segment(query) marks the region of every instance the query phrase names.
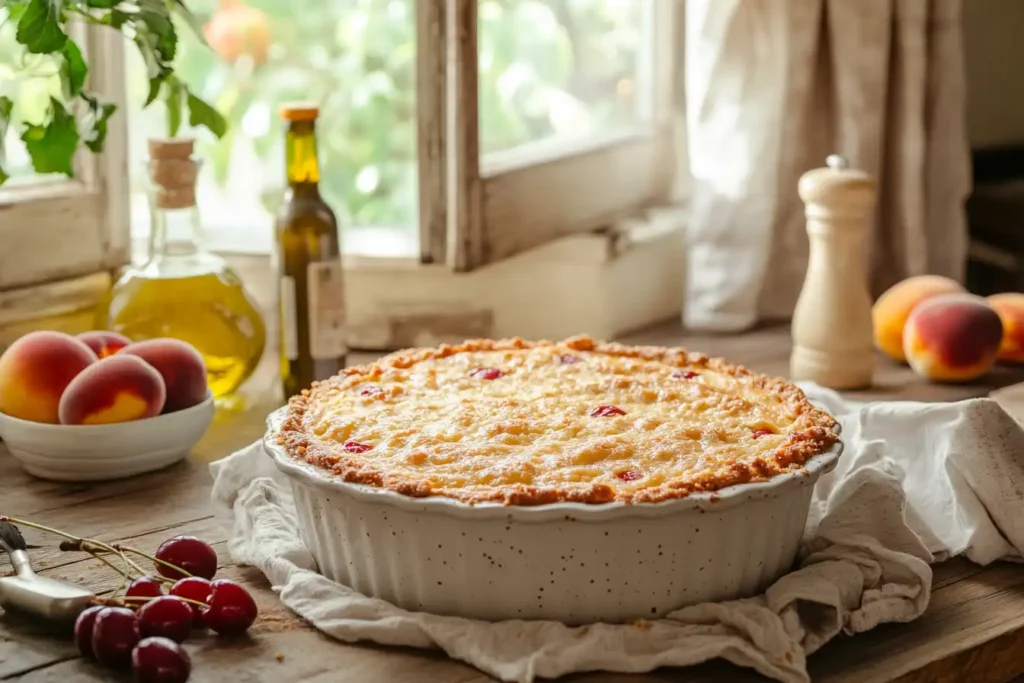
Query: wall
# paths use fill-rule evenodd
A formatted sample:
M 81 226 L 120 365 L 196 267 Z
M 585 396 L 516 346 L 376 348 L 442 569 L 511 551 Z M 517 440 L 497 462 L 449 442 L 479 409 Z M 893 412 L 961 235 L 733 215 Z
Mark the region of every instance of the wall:
M 963 0 L 964 32 L 966 58 L 968 135 L 972 148 L 1013 144 L 1024 144 L 1024 0 Z

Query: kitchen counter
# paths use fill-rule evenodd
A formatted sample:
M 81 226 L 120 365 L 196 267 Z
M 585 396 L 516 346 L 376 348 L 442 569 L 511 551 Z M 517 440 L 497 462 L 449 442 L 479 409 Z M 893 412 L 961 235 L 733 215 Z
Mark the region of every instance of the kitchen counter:
M 340 643 L 324 637 L 282 606 L 259 571 L 232 565 L 226 553 L 226 532 L 210 500 L 211 479 L 206 464 L 262 436 L 265 415 L 280 404 L 273 362 L 266 362 L 245 388 L 245 408 L 219 415 L 188 461 L 161 471 L 122 481 L 92 484 L 62 484 L 37 480 L 24 473 L 0 446 L 0 511 L 87 537 L 124 543 L 151 552 L 165 539 L 178 534 L 193 534 L 213 543 L 223 566 L 218 575 L 243 582 L 256 596 L 262 614 L 247 637 L 227 640 L 200 634 L 185 644 L 193 660 L 192 682 L 315 681 L 482 683 L 493 679 L 468 666 L 433 652 Z M 1002 563 L 983 568 L 957 558 L 936 567 L 933 594 L 928 612 L 912 624 L 887 625 L 855 637 L 839 637 L 809 659 L 814 682 L 943 682 L 1002 683 L 1024 674 L 1024 566 Z M 69 637 L 51 633 L 53 627 L 0 611 L 0 681 L 81 683 L 111 680 L 110 672 L 80 658 Z M 689 335 L 672 322 L 626 337 L 623 342 L 682 346 L 722 356 L 761 372 L 785 376 L 788 366 L 789 328 L 777 326 L 731 336 Z M 874 389 L 845 394 L 857 400 L 897 399 L 943 401 L 988 395 L 993 389 L 1024 381 L 1024 369 L 998 368 L 979 383 L 954 386 L 929 384 L 905 368 L 879 358 Z M 85 555 L 58 551 L 55 539 L 24 529 L 28 542 L 46 546 L 30 551 L 41 573 L 81 583 L 100 593 L 118 585 L 114 571 Z M 767 680 L 755 674 L 719 662 L 689 669 L 662 669 L 647 675 L 580 674 L 565 680 L 601 683 L 692 683 L 723 680 L 738 683 Z M 353 362 L 369 361 L 373 356 L 357 354 Z M 10 570 L 5 558 L 0 561 L 0 573 Z

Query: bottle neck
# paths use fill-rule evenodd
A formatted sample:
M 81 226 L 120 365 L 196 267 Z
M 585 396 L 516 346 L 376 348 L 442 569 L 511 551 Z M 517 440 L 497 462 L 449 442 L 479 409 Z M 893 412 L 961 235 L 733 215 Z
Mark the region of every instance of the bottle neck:
M 150 261 L 196 256 L 201 251 L 202 239 L 201 222 L 197 206 L 194 205 L 180 208 L 162 208 L 158 206 L 153 206 L 150 239 Z
M 314 121 L 296 121 L 290 123 L 286 138 L 286 168 L 288 184 L 291 191 L 296 194 L 312 196 L 319 196 L 318 185 L 320 177 L 317 152 L 317 144 Z

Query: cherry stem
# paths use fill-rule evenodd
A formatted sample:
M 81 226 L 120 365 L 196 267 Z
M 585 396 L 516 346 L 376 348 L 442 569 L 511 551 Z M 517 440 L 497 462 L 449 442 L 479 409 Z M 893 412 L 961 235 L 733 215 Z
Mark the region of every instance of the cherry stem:
M 122 556 L 126 553 L 131 552 L 164 564 L 168 564 L 151 557 L 142 552 L 130 547 L 113 544 L 110 551 L 97 546 L 94 550 L 92 542 L 87 539 L 73 541 L 65 541 L 60 544 L 60 549 L 64 551 L 83 551 L 94 555 L 115 553 Z M 172 583 L 176 580 L 159 575 L 152 575 L 145 571 L 136 563 L 126 557 L 124 558 L 140 576 L 146 576 L 164 583 Z M 185 573 L 183 569 L 174 568 Z
M 125 553 L 120 552 L 119 555 L 124 565 L 119 584 L 113 591 L 113 595 L 117 595 L 126 587 L 130 574 L 130 562 Z
M 210 608 L 210 604 L 206 603 L 176 595 L 172 595 L 168 596 L 124 596 L 119 600 L 132 602 L 130 601 L 146 602 L 157 599 L 159 597 L 173 597 L 175 598 L 191 604 L 206 608 Z
M 133 553 L 145 558 L 153 562 L 164 566 L 180 573 L 184 575 L 184 577 L 192 577 L 192 574 L 177 566 L 141 551 L 132 547 L 122 546 L 115 544 L 113 547 L 118 550 Z M 169 581 L 173 583 L 175 580 L 167 579 Z
M 48 526 L 16 518 L 8 515 L 0 514 L 0 522 L 7 522 L 49 533 L 68 539 L 72 543 L 62 543 L 59 547 L 63 550 L 81 550 L 101 560 L 99 554 L 91 550 L 90 545 L 107 553 L 119 555 L 125 562 L 141 576 L 152 576 L 124 554 L 130 552 L 141 556 L 179 572 L 186 577 L 191 577 L 191 574 L 178 567 L 131 547 L 107 544 L 97 540 L 78 537 Z M 109 565 L 124 576 L 128 575 L 128 569 L 122 570 L 103 560 Z M 157 580 L 173 583 L 174 581 L 161 576 L 155 576 Z
M 89 554 L 89 555 L 102 562 L 114 570 L 120 573 L 122 569 L 116 566 L 105 558 L 99 553 L 91 550 L 85 550 L 83 551 Z

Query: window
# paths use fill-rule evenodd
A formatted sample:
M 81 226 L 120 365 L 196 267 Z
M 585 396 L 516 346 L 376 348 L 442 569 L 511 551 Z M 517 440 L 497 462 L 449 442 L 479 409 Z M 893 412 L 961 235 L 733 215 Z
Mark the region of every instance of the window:
M 273 283 L 262 281 L 273 236 L 273 215 L 283 192 L 283 131 L 276 109 L 284 100 L 311 99 L 321 102 L 320 141 L 323 191 L 339 216 L 345 252 L 355 266 L 347 289 L 353 333 L 375 349 L 432 339 L 513 334 L 551 336 L 569 329 L 605 336 L 679 312 L 681 243 L 660 220 L 656 243 L 615 229 L 600 237 L 590 234 L 671 199 L 676 168 L 672 129 L 679 119 L 681 0 L 185 0 L 202 22 L 208 46 L 181 25 L 177 64 L 184 82 L 228 117 L 230 130 L 221 141 L 197 131 L 202 166 L 198 194 L 211 248 L 236 254 L 234 261 L 267 311 L 273 306 Z M 144 167 L 147 138 L 167 136 L 167 115 L 160 102 L 141 110 L 146 93 L 145 73 L 133 46 L 101 29 L 89 34 L 90 86 L 126 100 L 108 127 L 107 152 L 99 158 L 81 154 L 75 179 L 33 176 L 9 134 L 9 154 L 20 161 L 17 180 L 0 189 L 0 239 L 10 246 L 0 256 L 0 290 L 77 276 L 124 264 L 130 244 L 144 245 L 149 223 Z M 21 59 L 8 51 L 11 38 L 0 31 L 0 89 Z M 547 308 L 528 311 L 501 292 L 525 287 Z M 552 287 L 563 288 L 561 300 L 545 296 Z
M 217 142 L 200 132 L 199 154 L 203 160 L 198 197 L 213 248 L 265 252 L 271 248 L 273 217 L 284 192 L 283 127 L 276 110 L 284 100 L 309 99 L 322 105 L 318 128 L 322 191 L 345 227 L 343 239 L 347 251 L 376 256 L 413 256 L 416 252 L 417 199 L 416 156 L 416 43 L 415 0 L 250 0 L 250 4 L 212 0 L 189 0 L 190 9 L 205 20 L 207 45 L 183 25 L 177 63 L 182 79 L 225 114 L 230 123 L 228 134 Z M 143 180 L 147 138 L 167 135 L 166 111 L 155 105 L 129 121 L 132 166 L 132 225 L 141 234 L 148 229 L 148 209 Z M 148 89 L 144 66 L 136 53 L 128 58 L 129 102 L 144 101 Z
M 475 7 L 467 2 L 467 11 L 477 10 L 478 93 L 480 161 L 471 174 L 479 177 L 481 198 L 476 230 L 468 230 L 478 240 L 459 261 L 464 268 L 495 261 L 563 235 L 605 225 L 627 212 L 667 197 L 673 169 L 670 125 L 673 108 L 674 65 L 670 51 L 676 23 L 676 3 L 651 0 L 550 0 L 515 3 L 483 0 Z
M 230 120 L 229 134 L 217 142 L 199 133 L 203 160 L 198 196 L 214 249 L 263 252 L 271 248 L 273 215 L 283 193 L 283 129 L 275 111 L 283 100 L 312 99 L 322 104 L 319 128 L 323 191 L 342 222 L 345 252 L 365 256 L 411 257 L 468 270 L 567 234 L 593 228 L 664 196 L 671 176 L 666 104 L 671 107 L 670 65 L 664 63 L 675 1 L 653 0 L 450 0 L 446 3 L 393 0 L 189 0 L 190 9 L 205 20 L 208 47 L 183 26 L 178 62 L 183 80 L 217 106 Z M 143 177 L 146 138 L 166 135 L 166 113 L 157 105 L 129 118 L 131 223 L 138 237 L 149 229 Z M 144 66 L 132 51 L 127 62 L 128 102 L 145 100 Z
M 75 179 L 55 174 L 38 175 L 34 173 L 19 133 L 21 127 L 17 122 L 6 131 L 1 147 L 5 152 L 11 178 L 0 190 L 0 279 L 0 290 L 89 273 L 124 262 L 128 247 L 128 227 L 125 217 L 124 193 L 119 182 L 124 164 L 123 139 L 115 132 L 109 135 L 106 154 L 101 157 L 83 153 L 75 159 Z M 45 57 L 27 54 L 14 38 L 14 24 L 5 21 L 4 11 L 0 8 L 0 91 L 19 102 L 17 108 L 31 124 L 34 108 L 42 115 L 50 96 L 61 97 L 60 83 L 46 75 L 52 67 Z M 118 66 L 122 60 L 121 41 L 92 28 L 79 27 L 75 35 L 89 60 L 95 63 L 90 79 L 89 88 L 114 93 L 122 92 L 122 80 Z M 32 79 L 14 78 L 15 73 L 22 74 L 27 70 L 38 76 Z

